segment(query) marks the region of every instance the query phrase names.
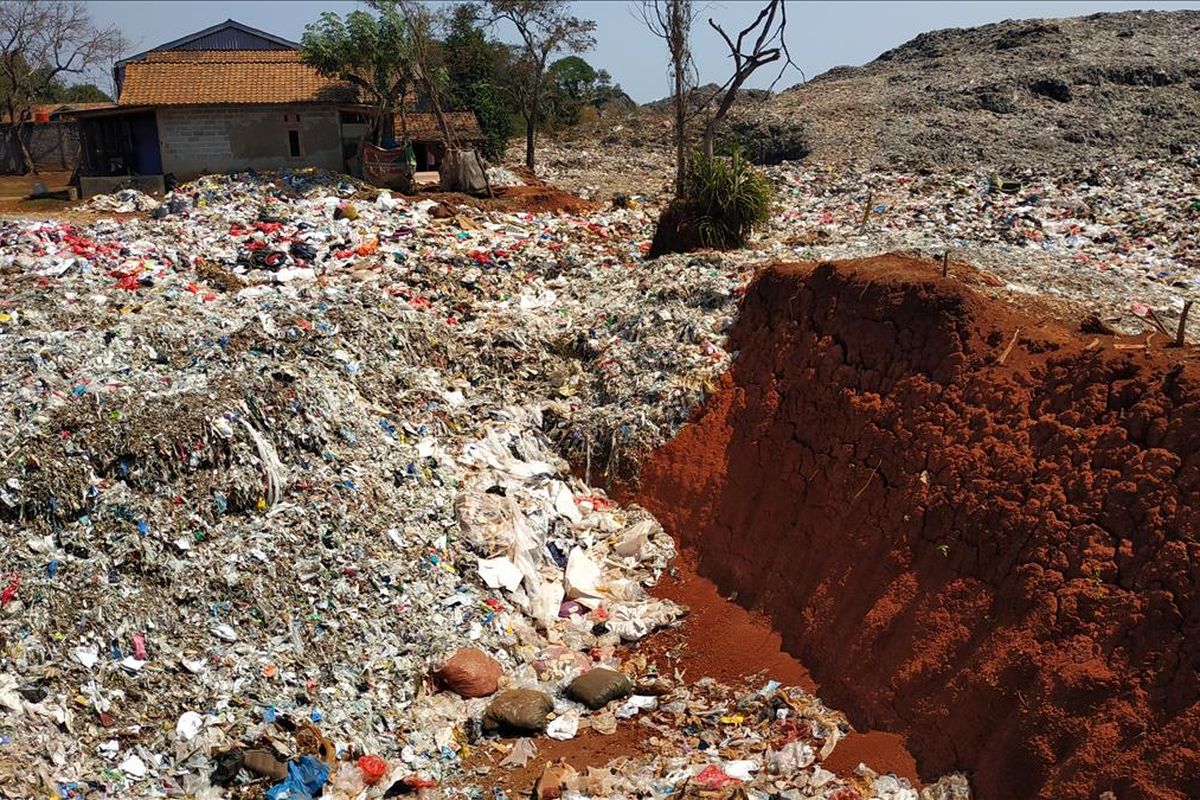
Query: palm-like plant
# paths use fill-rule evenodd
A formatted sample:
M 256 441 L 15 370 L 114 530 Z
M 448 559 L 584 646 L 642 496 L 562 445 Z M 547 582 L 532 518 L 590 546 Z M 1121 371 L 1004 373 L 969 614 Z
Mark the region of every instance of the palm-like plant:
M 735 148 L 729 157 L 710 157 L 700 153 L 694 154 L 687 180 L 686 198 L 705 245 L 716 249 L 728 249 L 743 246 L 752 231 L 766 223 L 770 216 L 773 197 L 773 190 L 766 176 L 746 159 L 740 148 Z

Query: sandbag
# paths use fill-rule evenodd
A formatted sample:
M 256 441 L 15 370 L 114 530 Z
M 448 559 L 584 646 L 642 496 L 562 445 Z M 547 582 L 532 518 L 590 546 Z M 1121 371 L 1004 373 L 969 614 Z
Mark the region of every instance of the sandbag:
M 628 678 L 619 672 L 602 667 L 593 669 L 575 678 L 568 686 L 567 693 L 569 697 L 593 710 L 598 710 L 613 700 L 625 697 L 631 693 L 632 685 Z
M 547 716 L 553 709 L 554 705 L 550 696 L 543 692 L 531 689 L 511 689 L 503 692 L 496 696 L 485 710 L 482 721 L 483 730 L 489 732 L 505 729 L 526 732 L 541 732 L 546 728 Z
M 465 698 L 472 698 L 488 696 L 496 692 L 502 668 L 498 662 L 477 648 L 461 648 L 434 673 L 435 679 L 440 686 Z
M 482 161 L 475 150 L 447 150 L 439 171 L 440 188 L 444 191 L 457 191 L 479 196 L 487 195 L 490 191 Z

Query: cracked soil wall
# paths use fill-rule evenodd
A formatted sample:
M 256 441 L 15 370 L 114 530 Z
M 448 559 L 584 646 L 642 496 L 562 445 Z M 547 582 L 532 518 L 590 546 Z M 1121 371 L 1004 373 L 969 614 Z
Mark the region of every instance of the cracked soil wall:
M 825 700 L 846 711 L 857 726 L 903 733 L 924 777 L 964 768 L 979 798 L 1093 798 L 1108 790 L 1120 798 L 1200 798 L 1200 362 L 1193 349 L 1115 350 L 1113 337 L 1082 335 L 981 296 L 927 263 L 887 255 L 864 261 L 765 268 L 750 286 L 730 346 L 739 353 L 720 390 L 681 433 L 645 463 L 639 498 L 700 559 L 700 571 L 770 617 L 788 647 L 811 671 Z M 1004 362 L 997 363 L 1018 327 L 1022 330 Z

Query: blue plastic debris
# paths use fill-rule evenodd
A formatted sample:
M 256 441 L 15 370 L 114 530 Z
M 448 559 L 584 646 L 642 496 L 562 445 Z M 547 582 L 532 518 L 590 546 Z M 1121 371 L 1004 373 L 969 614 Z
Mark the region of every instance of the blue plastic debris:
M 297 762 L 293 761 L 288 763 L 288 777 L 265 792 L 265 800 L 311 800 L 324 786 L 328 779 L 330 767 L 313 756 L 305 755 Z

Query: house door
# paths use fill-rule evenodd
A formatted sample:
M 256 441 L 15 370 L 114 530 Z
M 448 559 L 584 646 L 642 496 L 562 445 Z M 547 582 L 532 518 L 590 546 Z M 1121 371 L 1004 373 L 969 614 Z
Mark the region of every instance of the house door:
M 129 121 L 132 146 L 132 167 L 134 174 L 157 175 L 163 172 L 159 140 L 155 114 L 152 112 L 147 114 L 133 117 Z

